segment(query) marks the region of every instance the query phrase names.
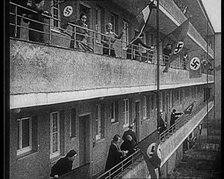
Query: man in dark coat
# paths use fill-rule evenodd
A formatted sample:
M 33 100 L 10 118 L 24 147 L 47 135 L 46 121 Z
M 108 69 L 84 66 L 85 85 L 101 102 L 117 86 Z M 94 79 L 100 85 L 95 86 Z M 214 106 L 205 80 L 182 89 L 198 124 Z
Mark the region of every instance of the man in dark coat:
M 113 137 L 113 139 L 110 146 L 108 155 L 106 163 L 105 171 L 106 171 L 118 164 L 120 161 L 121 163 L 122 157 L 123 159 L 126 155 L 127 151 L 123 151 L 121 150 L 119 145 L 121 141 L 121 137 L 117 134 Z
M 171 114 L 170 125 L 171 127 L 174 123 L 175 124 L 176 119 L 178 119 L 180 114 L 181 115 L 183 114 L 181 113 L 176 113 L 176 109 L 173 109 L 172 113 Z
M 129 127 L 130 128 L 126 131 L 124 133 L 122 137 L 122 138 L 124 141 L 127 140 L 127 135 L 130 135 L 135 142 L 136 143 L 137 143 L 137 139 L 136 134 L 133 129 L 133 124 L 130 124 Z
M 157 128 L 159 132 L 159 134 L 160 134 L 166 130 L 166 125 L 163 119 L 162 118 L 162 113 L 160 110 L 160 113 L 158 121 Z
M 65 157 L 58 160 L 55 165 L 53 165 L 52 169 L 51 167 L 51 172 L 50 177 L 58 178 L 59 177 L 64 174 L 68 173 L 68 172 L 72 171 L 72 164 L 74 160 L 77 155 L 76 151 L 74 150 L 70 150 L 66 155 Z

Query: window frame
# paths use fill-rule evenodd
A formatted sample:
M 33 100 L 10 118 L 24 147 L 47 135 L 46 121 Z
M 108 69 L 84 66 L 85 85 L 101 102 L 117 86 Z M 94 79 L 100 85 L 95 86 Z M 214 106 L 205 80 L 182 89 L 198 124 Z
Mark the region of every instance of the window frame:
M 127 20 L 123 19 L 123 29 L 125 29 L 125 31 L 123 35 L 122 36 L 122 48 L 125 49 L 126 49 L 126 47 L 129 43 L 129 22 Z
M 103 127 L 102 114 L 102 104 L 96 104 L 96 115 L 95 119 L 96 125 L 96 133 L 95 137 L 96 141 L 100 140 L 104 137 L 103 130 L 104 125 Z
M 50 29 L 53 30 L 51 29 L 55 30 L 59 30 L 60 29 L 61 21 L 60 23 L 61 17 L 61 12 L 59 0 L 51 0 L 51 13 L 53 17 L 51 20 L 50 18 Z M 56 16 L 56 17 L 55 16 L 54 10 L 55 8 L 57 12 L 58 12 Z M 58 1 L 55 3 L 57 3 L 57 7 L 55 7 L 55 5 L 54 1 Z M 57 25 L 54 24 L 57 23 Z M 53 19 L 55 18 L 56 18 L 57 19 Z
M 118 110 L 118 101 L 114 101 L 112 102 L 111 103 L 111 123 L 115 123 L 118 122 L 118 114 L 116 113 Z
M 122 101 L 124 101 L 124 123 L 123 127 L 128 127 L 129 125 L 129 118 L 130 114 L 129 116 L 130 108 L 129 99 L 126 98 Z M 128 108 L 128 110 L 125 109 Z
M 113 12 L 111 12 L 110 19 L 111 19 L 112 27 L 112 31 L 116 33 L 117 35 L 118 33 L 118 25 L 119 27 L 118 22 L 119 24 L 118 19 L 119 19 L 118 15 Z
M 145 95 L 144 94 L 143 99 L 142 109 L 143 111 L 143 120 L 147 119 L 147 96 Z
M 100 6 L 96 6 L 95 13 L 96 13 L 95 18 L 96 21 L 95 28 L 96 33 L 97 31 L 96 36 L 96 41 L 97 43 L 101 43 L 102 34 L 101 36 L 102 30 L 102 19 L 101 21 L 102 15 L 102 8 Z
M 71 110 L 70 123 L 70 137 L 72 138 L 76 137 L 77 133 L 76 135 L 76 123 L 77 119 L 76 114 L 76 108 L 72 108 Z
M 32 146 L 32 128 L 33 130 L 32 125 L 32 118 L 30 117 L 26 117 L 18 119 L 17 120 L 19 126 L 17 127 L 19 127 L 18 131 L 17 135 L 18 133 L 18 139 L 20 139 L 16 142 L 18 142 L 18 147 L 20 148 L 17 148 L 17 155 L 19 155 L 32 151 L 33 147 Z M 22 135 L 23 137 L 22 132 L 23 132 L 22 129 L 22 125 L 23 123 L 21 122 L 25 120 L 29 120 L 29 145 L 25 147 L 22 147 L 22 139 L 23 141 Z
M 60 156 L 60 151 L 61 153 L 60 148 L 61 143 L 60 138 L 61 134 L 60 133 L 60 112 L 58 111 L 54 111 L 56 112 L 51 112 L 50 115 L 50 159 Z M 58 144 L 57 143 L 58 150 L 55 152 L 53 152 L 53 114 L 57 114 L 57 121 L 58 131 L 57 129 L 58 137 L 58 142 L 57 140 Z

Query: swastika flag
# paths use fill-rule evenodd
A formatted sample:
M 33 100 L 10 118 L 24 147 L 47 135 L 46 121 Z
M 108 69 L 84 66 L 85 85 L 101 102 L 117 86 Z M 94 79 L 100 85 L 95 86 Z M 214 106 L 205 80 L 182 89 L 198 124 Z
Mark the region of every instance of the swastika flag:
M 200 78 L 201 76 L 201 59 L 199 59 L 199 58 L 195 56 L 193 57 L 189 60 L 189 78 Z
M 151 176 L 151 178 L 159 178 L 159 171 L 156 170 L 160 170 L 161 160 L 161 151 L 159 141 L 159 136 L 157 130 L 155 131 L 146 137 L 137 144 L 137 146 L 141 151 L 142 152 L 146 163 L 150 174 Z
M 70 23 L 74 23 L 75 21 L 75 16 L 74 9 L 75 11 L 74 6 L 74 2 L 69 0 L 65 0 L 63 1 L 62 1 L 59 3 L 61 15 L 61 27 L 65 29 L 67 28 L 69 22 Z
M 169 57 L 168 58 L 165 68 L 164 68 L 163 72 L 168 72 L 168 68 L 169 68 L 171 62 L 175 60 L 183 49 L 184 47 L 184 39 L 187 35 L 187 31 L 188 33 L 190 19 L 188 19 L 185 21 L 173 31 L 169 34 L 162 40 L 164 40 L 168 37 L 175 41 L 175 42 L 172 46 L 172 51 Z

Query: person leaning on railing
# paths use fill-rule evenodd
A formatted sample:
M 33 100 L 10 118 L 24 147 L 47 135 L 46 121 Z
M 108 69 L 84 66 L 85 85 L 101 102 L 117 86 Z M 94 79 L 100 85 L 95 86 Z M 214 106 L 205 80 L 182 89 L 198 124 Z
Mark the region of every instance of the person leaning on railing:
M 113 45 L 116 40 L 117 39 L 121 39 L 121 38 L 124 33 L 124 30 L 126 29 L 123 29 L 120 35 L 118 35 L 114 32 L 112 30 L 112 25 L 113 24 L 110 23 L 106 24 L 106 30 L 105 37 L 104 35 L 101 42 L 103 45 L 103 53 L 104 55 L 108 55 L 111 56 L 116 57 L 116 55 Z
M 120 135 L 116 134 L 113 138 L 110 146 L 108 156 L 106 161 L 105 172 L 109 170 L 113 167 L 119 163 L 125 158 L 127 153 L 129 152 L 127 151 L 121 150 L 120 147 L 121 139 Z M 113 171 L 117 169 L 117 168 L 116 166 L 111 172 L 115 172 Z M 116 174 L 114 174 L 113 173 L 112 178 L 118 173 L 116 171 Z
M 74 48 L 74 41 L 75 41 L 74 39 L 76 33 L 76 48 L 80 49 L 81 50 L 88 51 L 92 52 L 93 50 L 92 48 L 88 46 L 87 42 L 88 34 L 88 25 L 86 24 L 87 16 L 85 13 L 81 13 L 80 15 L 80 19 L 74 24 L 78 26 L 77 28 L 76 26 L 76 32 L 73 32 L 72 37 L 71 43 L 70 44 L 70 48 Z
M 46 11 L 43 10 L 44 2 L 44 0 L 34 0 L 34 1 L 30 7 L 29 8 L 33 11 L 29 11 L 29 13 L 25 16 L 24 21 L 25 22 L 27 23 L 30 22 L 29 25 L 29 39 L 30 41 L 34 41 L 44 43 L 44 19 L 46 18 L 50 18 L 50 13 Z M 34 11 L 36 12 L 33 12 Z
M 77 152 L 74 150 L 70 150 L 66 155 L 65 157 L 61 158 L 52 166 L 51 171 L 50 177 L 53 179 L 59 178 L 61 176 L 67 173 L 72 171 L 73 162 L 75 159 L 77 155 Z
M 176 113 L 176 109 L 173 109 L 171 113 L 170 122 L 170 126 L 174 125 L 176 120 L 180 117 L 178 116 L 184 114 L 182 113 Z M 172 128 L 175 129 L 175 127 Z

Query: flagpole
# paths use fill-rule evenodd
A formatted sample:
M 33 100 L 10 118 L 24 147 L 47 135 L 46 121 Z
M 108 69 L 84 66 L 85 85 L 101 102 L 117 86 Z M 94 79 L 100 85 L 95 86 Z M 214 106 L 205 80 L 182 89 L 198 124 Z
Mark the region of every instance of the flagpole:
M 207 69 L 207 85 L 206 96 L 207 100 L 206 98 L 207 102 L 207 137 L 206 140 L 207 138 L 206 142 L 208 143 L 208 68 Z M 207 50 L 206 48 L 207 52 L 207 63 L 208 61 L 208 19 L 207 21 L 207 27 L 206 25 L 207 29 Z M 206 66 L 208 67 L 208 65 Z
M 159 67 L 160 61 L 159 63 L 160 59 L 160 55 L 159 42 L 160 37 L 159 34 L 159 0 L 157 0 L 157 9 L 156 18 L 157 24 L 156 22 L 157 28 L 157 123 L 158 123 L 160 108 L 160 93 L 159 86 L 160 80 L 159 76 L 160 70 L 159 72 L 160 65 Z

